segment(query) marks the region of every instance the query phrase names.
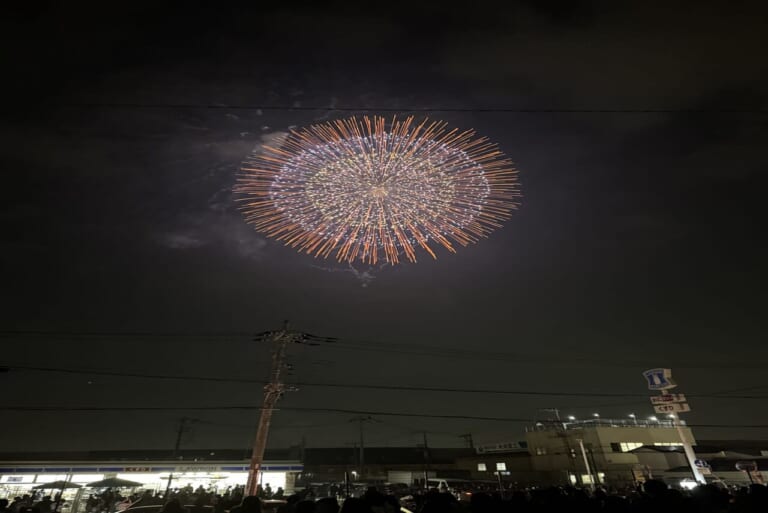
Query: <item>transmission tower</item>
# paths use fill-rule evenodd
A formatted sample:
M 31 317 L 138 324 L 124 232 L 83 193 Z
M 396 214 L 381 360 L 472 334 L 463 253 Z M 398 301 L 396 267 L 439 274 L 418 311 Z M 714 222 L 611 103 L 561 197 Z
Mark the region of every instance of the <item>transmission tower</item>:
M 297 388 L 288 386 L 283 382 L 282 376 L 285 369 L 293 367 L 286 364 L 285 360 L 289 344 L 300 344 L 316 346 L 337 341 L 333 338 L 323 337 L 291 330 L 288 321 L 285 321 L 282 330 L 257 334 L 256 340 L 269 342 L 273 346 L 272 350 L 270 380 L 264 387 L 264 396 L 257 428 L 245 491 L 246 496 L 257 495 L 261 467 L 263 462 L 272 416 L 278 401 L 286 391 L 295 390 Z

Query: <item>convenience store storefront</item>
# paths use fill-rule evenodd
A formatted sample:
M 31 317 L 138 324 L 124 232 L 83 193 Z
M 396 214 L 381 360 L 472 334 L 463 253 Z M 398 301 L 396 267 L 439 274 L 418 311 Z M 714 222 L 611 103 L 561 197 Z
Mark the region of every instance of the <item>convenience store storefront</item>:
M 241 461 L 233 462 L 147 462 L 102 462 L 86 463 L 6 462 L 0 461 L 0 498 L 12 498 L 28 493 L 35 487 L 57 481 L 67 481 L 82 487 L 64 489 L 63 498 L 71 506 L 66 509 L 73 513 L 77 512 L 80 499 L 95 491 L 86 484 L 107 478 L 115 477 L 141 483 L 136 489 L 162 492 L 166 489 L 170 476 L 172 489 L 190 486 L 195 490 L 200 486 L 215 493 L 224 493 L 227 488 L 246 484 L 248 465 Z M 296 477 L 303 469 L 303 465 L 296 461 L 267 461 L 262 466 L 260 481 L 263 486 L 269 485 L 272 489 L 283 488 L 287 494 L 292 493 Z M 53 496 L 61 490 L 43 488 L 44 494 Z

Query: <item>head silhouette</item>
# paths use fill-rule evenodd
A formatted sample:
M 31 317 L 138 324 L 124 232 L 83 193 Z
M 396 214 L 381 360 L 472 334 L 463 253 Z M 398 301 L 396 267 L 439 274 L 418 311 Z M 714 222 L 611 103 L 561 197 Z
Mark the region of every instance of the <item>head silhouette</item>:
M 247 496 L 242 500 L 240 513 L 261 513 L 261 499 L 257 496 Z

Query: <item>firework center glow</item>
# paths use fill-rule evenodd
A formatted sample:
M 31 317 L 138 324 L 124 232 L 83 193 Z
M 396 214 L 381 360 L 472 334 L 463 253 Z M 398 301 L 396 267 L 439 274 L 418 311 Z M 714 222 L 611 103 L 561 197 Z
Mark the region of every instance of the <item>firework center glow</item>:
M 414 247 L 420 247 L 435 257 L 428 243 L 433 240 L 453 253 L 456 243 L 463 246 L 485 236 L 516 207 L 517 187 L 514 170 L 493 145 L 482 139 L 472 139 L 473 132 L 447 131 L 443 123 L 413 125 L 412 118 L 393 122 L 388 130 L 382 117 L 358 119 L 353 118 L 293 132 L 281 148 L 264 148 L 268 151 L 244 167 L 238 189 L 248 200 L 244 208 L 246 219 L 260 229 L 300 250 L 327 257 L 334 249 L 338 260 L 351 262 L 358 259 L 373 264 L 382 256 L 390 263 L 398 263 L 401 254 L 415 262 Z

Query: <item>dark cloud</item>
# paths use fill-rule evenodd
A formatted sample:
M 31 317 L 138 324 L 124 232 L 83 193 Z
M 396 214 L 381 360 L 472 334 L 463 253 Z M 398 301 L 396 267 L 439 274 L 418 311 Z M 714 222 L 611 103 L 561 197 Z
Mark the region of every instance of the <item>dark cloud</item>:
M 518 11 L 508 19 L 516 24 L 514 30 L 465 32 L 448 41 L 442 56 L 446 71 L 477 86 L 480 91 L 493 91 L 506 97 L 515 106 L 528 107 L 533 99 L 537 104 L 544 100 L 562 108 L 629 109 L 699 108 L 702 104 L 716 108 L 750 109 L 764 105 L 766 64 L 755 60 L 751 49 L 766 47 L 766 35 L 753 21 L 753 12 L 748 9 L 724 10 L 711 4 L 692 10 L 665 6 L 624 9 L 613 7 L 597 10 L 583 23 L 556 23 L 536 9 L 530 12 Z M 709 101 L 714 94 L 732 92 L 713 104 Z M 743 94 L 743 89 L 761 92 L 761 98 Z M 509 92 L 519 92 L 517 98 Z
M 215 246 L 219 251 L 230 252 L 247 258 L 260 259 L 268 242 L 253 230 L 243 224 L 242 220 L 239 216 L 228 214 L 205 213 L 194 217 L 187 217 L 180 219 L 176 230 L 160 234 L 157 241 L 163 246 L 171 249 L 180 250 L 196 249 L 206 246 Z
M 92 24 L 93 11 L 71 8 L 30 9 L 6 20 L 5 38 L 16 42 L 7 67 L 7 115 L 0 124 L 6 182 L 0 210 L 3 301 L 0 317 L 4 329 L 121 332 L 185 332 L 192 337 L 4 338 L 4 361 L 105 369 L 140 369 L 181 374 L 263 377 L 269 356 L 248 337 L 205 338 L 204 333 L 259 332 L 291 319 L 298 328 L 338 337 L 348 344 L 296 353 L 296 372 L 303 380 L 521 389 L 643 392 L 643 367 L 672 364 L 686 393 L 761 385 L 758 372 L 768 357 L 762 338 L 766 249 L 760 217 L 765 184 L 765 63 L 758 51 L 766 46 L 762 20 L 750 3 L 682 5 L 645 3 L 530 1 L 492 9 L 388 3 L 382 13 L 366 3 L 337 14 L 325 8 L 176 9 L 126 5 L 122 13 Z M 288 129 L 341 116 L 333 107 L 429 108 L 500 106 L 530 109 L 693 109 L 667 113 L 443 112 L 432 115 L 494 139 L 522 170 L 523 207 L 499 232 L 455 254 L 421 255 L 417 264 L 373 269 L 309 257 L 253 231 L 241 218 L 231 192 L 239 165 L 263 144 L 277 144 Z M 16 391 L 1 404 L 190 405 L 259 404 L 260 387 L 196 384 L 169 387 L 157 382 L 104 377 L 95 388 L 76 375 L 0 374 L 0 388 Z M 306 388 L 285 398 L 286 407 L 328 406 L 491 415 L 502 412 L 533 418 L 542 407 L 617 416 L 649 409 L 645 402 L 553 398 L 390 393 Z M 172 443 L 175 413 L 147 416 L 146 427 L 122 426 L 119 414 L 60 414 L 54 433 L 44 415 L 20 414 L 0 428 L 2 447 L 166 446 Z M 344 416 L 284 411 L 276 415 L 275 446 L 298 442 L 303 424 L 346 423 L 337 429 L 303 430 L 312 445 L 342 444 L 356 433 Z M 459 444 L 458 433 L 519 438 L 523 425 L 410 420 L 407 427 L 434 431 L 436 444 Z M 767 423 L 765 413 L 749 401 L 699 401 L 693 404 L 692 423 Z M 253 433 L 199 425 L 199 446 L 247 446 Z M 256 413 L 199 413 L 208 421 L 251 425 Z M 327 106 L 321 111 L 226 109 L 232 105 Z M 410 444 L 383 425 L 371 439 Z M 756 432 L 704 431 L 698 437 L 754 437 Z M 67 399 L 50 399 L 54 388 Z M 95 108 L 93 102 L 125 105 Z

